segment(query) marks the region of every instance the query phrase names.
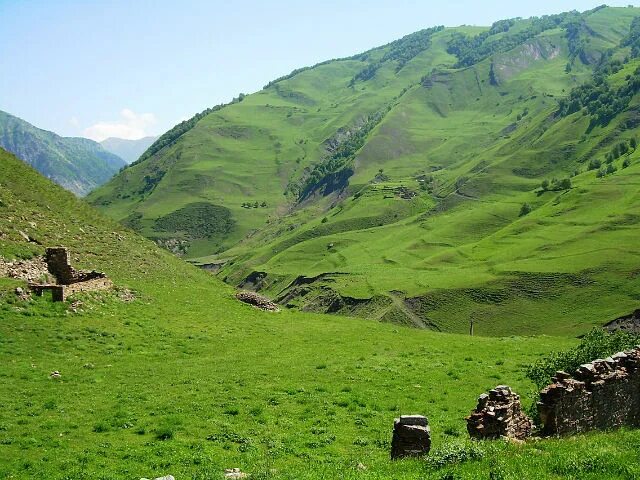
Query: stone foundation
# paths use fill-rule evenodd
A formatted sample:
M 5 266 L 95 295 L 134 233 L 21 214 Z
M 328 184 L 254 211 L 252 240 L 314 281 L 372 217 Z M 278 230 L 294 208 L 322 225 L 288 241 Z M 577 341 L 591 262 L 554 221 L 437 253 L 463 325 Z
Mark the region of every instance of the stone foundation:
M 605 430 L 625 426 L 640 427 L 640 346 L 632 350 L 618 353 L 606 359 L 599 359 L 581 366 L 573 376 L 565 372 L 557 372 L 552 384 L 541 391 L 538 408 L 543 426 L 542 434 L 547 435 L 565 435 L 594 430 Z
M 69 263 L 69 256 L 66 248 L 58 247 L 56 248 L 47 248 L 44 259 L 49 273 L 55 277 L 57 283 L 30 283 L 29 287 L 40 297 L 46 289 L 52 291 L 52 295 L 53 301 L 66 301 L 67 298 L 75 293 L 93 291 L 104 290 L 112 288 L 113 284 L 104 273 L 93 271 L 83 271 L 74 269 Z
M 480 396 L 476 408 L 467 419 L 467 429 L 470 436 L 476 439 L 496 439 L 504 437 L 522 440 L 530 437 L 533 425 L 532 421 L 523 413 L 520 401 L 520 397 L 507 386 L 499 386 Z
M 409 416 L 402 416 L 395 420 L 392 442 L 391 457 L 393 459 L 421 456 L 428 454 L 431 446 L 430 430 L 427 418 L 419 415 L 413 415 Z

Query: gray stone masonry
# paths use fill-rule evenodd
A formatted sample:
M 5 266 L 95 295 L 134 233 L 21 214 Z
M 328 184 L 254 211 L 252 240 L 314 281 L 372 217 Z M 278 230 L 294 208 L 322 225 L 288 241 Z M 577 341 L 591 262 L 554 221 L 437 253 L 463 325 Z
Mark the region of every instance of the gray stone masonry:
M 423 456 L 429 453 L 431 445 L 430 429 L 428 425 L 428 421 L 426 417 L 419 415 L 408 415 L 395 419 L 392 441 L 391 458 L 394 459 L 409 457 Z

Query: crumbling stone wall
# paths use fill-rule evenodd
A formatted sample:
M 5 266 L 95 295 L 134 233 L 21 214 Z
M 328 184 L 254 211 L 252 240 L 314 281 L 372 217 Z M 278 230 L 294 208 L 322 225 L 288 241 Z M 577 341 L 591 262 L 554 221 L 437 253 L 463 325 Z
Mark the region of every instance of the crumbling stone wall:
M 44 291 L 48 290 L 52 292 L 53 301 L 64 301 L 74 293 L 109 289 L 113 287 L 113 283 L 107 277 L 104 273 L 93 271 L 82 271 L 74 269 L 69 262 L 69 257 L 67 249 L 62 247 L 47 248 L 44 260 L 49 273 L 55 277 L 56 283 L 29 282 L 29 286 L 37 295 L 41 296 Z
M 395 419 L 392 441 L 391 458 L 396 459 L 406 457 L 422 456 L 428 454 L 430 450 L 431 444 L 430 428 L 426 417 L 419 415 L 406 415 L 399 418 Z
M 524 413 L 521 406 L 520 397 L 512 391 L 510 387 L 501 385 L 480 396 L 476 408 L 467 419 L 467 429 L 470 436 L 477 439 L 496 439 L 505 437 L 523 440 L 530 436 L 533 426 L 532 422 Z
M 635 349 L 618 353 L 605 359 L 599 359 L 581 366 L 573 376 L 565 372 L 557 372 L 551 385 L 542 390 L 538 407 L 543 427 L 542 433 L 546 435 L 560 435 L 573 434 L 597 429 L 602 430 L 625 426 L 640 427 L 640 346 Z
M 107 277 L 104 273 L 93 271 L 89 272 L 76 270 L 70 265 L 68 252 L 66 248 L 60 247 L 46 249 L 45 259 L 49 272 L 56 277 L 57 283 L 61 285 L 69 285 L 80 282 L 84 282 L 95 279 Z

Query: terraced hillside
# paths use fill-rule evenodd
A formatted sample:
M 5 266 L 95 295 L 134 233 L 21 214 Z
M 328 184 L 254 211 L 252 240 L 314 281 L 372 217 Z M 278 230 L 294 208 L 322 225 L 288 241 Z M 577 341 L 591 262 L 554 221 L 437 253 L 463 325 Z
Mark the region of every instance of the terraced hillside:
M 61 137 L 52 132 L 40 129 L 23 120 L 0 110 L 0 147 L 13 153 L 47 177 L 77 195 L 84 196 L 96 187 L 105 183 L 127 164 L 124 160 L 106 150 L 97 142 L 84 138 Z
M 490 28 L 428 29 L 352 58 L 330 61 L 274 81 L 262 91 L 208 111 L 164 135 L 140 160 L 90 197 L 91 202 L 116 219 L 176 252 L 220 268 L 220 277 L 232 284 L 259 289 L 289 306 L 320 312 L 341 312 L 440 330 L 466 332 L 472 322 L 477 333 L 577 333 L 637 308 L 640 292 L 637 234 L 640 170 L 637 148 L 638 104 L 638 8 L 600 8 L 586 12 L 497 22 Z
M 72 251 L 74 266 L 105 271 L 118 287 L 113 293 L 79 294 L 65 303 L 52 303 L 48 297 L 24 299 L 13 292 L 25 282 L 0 277 L 0 446 L 0 478 L 153 478 L 171 473 L 176 478 L 221 479 L 225 468 L 237 467 L 255 478 L 349 479 L 518 477 L 523 478 L 629 478 L 639 475 L 637 457 L 638 431 L 623 431 L 585 435 L 569 440 L 544 440 L 517 446 L 506 442 L 467 442 L 463 418 L 473 408 L 478 394 L 502 382 L 523 393 L 528 405 L 534 400 L 522 368 L 550 350 L 574 344 L 572 339 L 548 337 L 482 338 L 415 330 L 363 320 L 288 311 L 266 313 L 235 301 L 230 287 L 113 222 L 41 176 L 13 156 L 0 149 L 0 256 L 9 260 L 31 258 L 49 245 L 65 245 Z M 428 414 L 434 435 L 434 449 L 428 460 L 389 461 L 390 430 L 394 416 L 410 411 Z M 55 369 L 60 378 L 49 377 Z

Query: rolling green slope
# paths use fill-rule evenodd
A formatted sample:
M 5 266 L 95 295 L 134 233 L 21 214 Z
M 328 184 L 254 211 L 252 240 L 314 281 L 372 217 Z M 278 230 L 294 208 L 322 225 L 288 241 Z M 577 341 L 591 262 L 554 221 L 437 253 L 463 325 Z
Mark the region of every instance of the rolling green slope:
M 638 475 L 637 432 L 625 431 L 584 435 L 568 441 L 547 439 L 522 446 L 501 442 L 464 442 L 464 417 L 475 405 L 478 393 L 506 382 L 525 396 L 533 385 L 523 376 L 523 367 L 551 350 L 572 345 L 571 339 L 544 337 L 480 338 L 415 330 L 358 319 L 284 311 L 275 314 L 258 311 L 233 299 L 231 288 L 108 219 L 40 175 L 13 156 L 0 150 L 0 256 L 10 259 L 40 254 L 47 244 L 69 246 L 76 266 L 104 271 L 117 283 L 116 293 L 84 294 L 65 302 L 53 304 L 47 297 L 21 301 L 13 292 L 25 283 L 0 277 L 0 361 L 3 366 L 0 387 L 0 476 L 4 478 L 153 478 L 171 473 L 176 478 L 221 478 L 225 468 L 237 467 L 257 478 L 358 479 L 516 476 L 524 479 L 565 477 L 570 473 L 585 478 L 628 478 Z M 429 415 L 434 441 L 433 461 L 389 462 L 390 429 L 395 415 L 416 411 Z M 60 371 L 61 379 L 48 378 L 53 370 Z M 33 239 L 26 243 L 21 231 Z
M 51 132 L 40 129 L 10 114 L 0 111 L 0 147 L 10 151 L 44 175 L 68 190 L 80 196 L 84 196 L 96 187 L 106 182 L 127 164 L 119 157 L 107 151 L 99 144 L 91 140 L 82 138 L 69 138 L 61 137 Z
M 207 114 L 167 144 L 93 194 L 89 200 L 110 215 L 178 253 L 221 267 L 220 276 L 229 283 L 259 289 L 288 306 L 323 312 L 341 312 L 446 331 L 465 332 L 473 320 L 479 333 L 492 335 L 510 333 L 577 333 L 637 308 L 640 292 L 637 228 L 639 162 L 635 147 L 640 106 L 635 81 L 640 64 L 633 46 L 637 40 L 632 24 L 640 10 L 632 8 L 600 8 L 587 12 L 499 22 L 488 28 L 436 29 L 420 32 L 364 54 L 305 69 Z M 211 203 L 208 227 L 189 228 L 200 221 L 201 203 Z M 626 145 L 625 153 L 612 158 L 609 153 L 620 144 Z M 544 191 L 540 186 L 545 180 L 552 185 Z M 597 161 L 604 166 L 588 170 Z

